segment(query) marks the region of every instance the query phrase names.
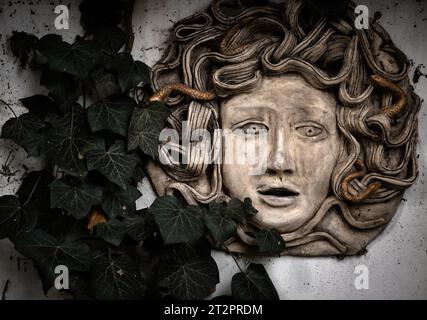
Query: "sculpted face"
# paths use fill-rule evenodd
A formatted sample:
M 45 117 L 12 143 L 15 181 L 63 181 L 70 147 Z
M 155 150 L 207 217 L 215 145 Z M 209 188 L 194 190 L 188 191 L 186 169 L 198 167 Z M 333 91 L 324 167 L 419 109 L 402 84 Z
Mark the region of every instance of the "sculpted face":
M 290 232 L 299 228 L 313 216 L 327 196 L 330 188 L 331 175 L 337 161 L 339 149 L 339 139 L 335 114 L 336 106 L 335 98 L 327 92 L 313 88 L 302 77 L 295 75 L 283 75 L 279 77 L 263 78 L 259 86 L 250 93 L 236 95 L 223 102 L 220 109 L 221 125 L 223 129 L 229 129 L 229 135 L 223 145 L 223 154 L 238 154 L 244 152 L 243 143 L 252 139 L 258 152 L 246 153 L 251 159 L 252 164 L 241 164 L 235 163 L 222 165 L 223 182 L 226 193 L 232 197 L 242 198 L 251 197 L 254 206 L 259 211 L 253 220 L 255 224 L 264 228 L 274 228 L 282 233 Z M 266 143 L 259 142 L 256 137 L 266 131 Z M 259 173 L 253 174 L 253 165 L 264 168 Z M 265 147 L 265 156 L 259 151 Z

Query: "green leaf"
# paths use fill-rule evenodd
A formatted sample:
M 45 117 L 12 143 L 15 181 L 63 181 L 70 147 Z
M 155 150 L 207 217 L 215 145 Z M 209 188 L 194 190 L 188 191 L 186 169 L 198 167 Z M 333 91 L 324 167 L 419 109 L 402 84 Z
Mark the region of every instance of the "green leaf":
M 136 108 L 132 115 L 128 135 L 128 149 L 133 150 L 139 148 L 146 154 L 152 157 L 153 159 L 157 157 L 158 152 L 159 138 L 160 133 L 164 127 L 164 123 L 170 113 L 169 109 L 163 104 L 158 102 L 154 102 L 149 104 L 147 108 Z
M 144 171 L 144 165 L 141 163 L 139 163 L 136 167 L 133 176 L 133 183 L 136 184 L 141 181 L 142 181 L 145 176 L 146 178 L 146 175 Z
M 61 45 L 62 41 L 62 36 L 61 36 L 57 34 L 48 34 L 39 39 L 39 40 L 36 45 L 36 49 L 41 52 L 42 52 L 49 49 L 57 44 L 57 45 Z
M 102 189 L 99 187 L 85 182 L 81 183 L 72 184 L 62 180 L 56 180 L 49 185 L 51 192 L 50 199 L 52 208 L 64 208 L 69 214 L 73 215 L 76 219 L 80 219 L 84 218 L 88 215 L 91 208 L 94 205 L 100 204 L 102 200 Z
M 97 299 L 104 300 L 118 300 L 136 299 L 141 298 L 145 290 L 145 286 L 142 282 L 141 276 L 135 262 L 130 257 L 123 255 L 115 257 L 110 254 L 107 255 L 99 255 L 93 262 L 91 273 L 91 286 L 93 294 Z
M 251 263 L 247 269 L 246 273 L 242 272 L 238 273 L 233 276 L 231 285 L 232 293 L 233 298 L 240 300 L 279 300 L 278 294 L 263 265 Z
M 53 113 L 59 111 L 58 106 L 48 97 L 44 95 L 36 95 L 21 99 L 20 100 L 23 105 L 29 110 L 29 114 L 33 115 L 37 117 L 43 121 L 45 117 L 48 112 Z
M 123 142 L 118 142 L 111 146 L 108 151 L 104 150 L 89 150 L 86 154 L 88 169 L 93 170 L 95 169 L 102 173 L 108 180 L 118 185 L 124 189 L 126 188 L 130 179 L 139 160 L 139 159 L 136 155 L 127 153 Z
M 111 69 L 115 70 L 118 75 L 119 84 L 121 88 L 124 92 L 130 89 L 134 88 L 141 82 L 151 85 L 151 70 L 147 65 L 140 61 L 134 61 L 132 56 L 127 53 L 118 55 L 114 58 L 110 65 Z
M 30 113 L 26 113 L 21 115 L 17 118 L 12 118 L 7 121 L 3 126 L 1 136 L 3 138 L 10 139 L 20 145 L 26 150 L 29 155 L 39 155 L 40 150 L 44 137 L 40 130 L 44 127 L 44 123 L 40 119 Z
M 221 243 L 233 236 L 237 230 L 237 224 L 230 218 L 224 215 L 226 211 L 226 206 L 222 203 L 217 203 L 211 202 L 209 205 L 209 209 L 208 213 L 204 215 L 205 222 L 207 227 L 213 238 L 217 243 Z
M 164 196 L 166 197 L 157 198 L 149 209 L 149 211 L 153 216 L 156 223 L 160 230 L 163 239 L 166 244 L 186 242 L 199 239 L 203 235 L 204 229 L 204 208 L 197 206 L 190 206 L 184 207 L 176 197 L 172 196 Z
M 10 42 L 10 46 L 12 53 L 15 57 L 19 58 L 20 62 L 21 68 L 25 68 L 28 60 L 29 56 L 34 49 L 38 39 L 36 36 L 23 32 L 13 31 L 11 36 L 9 40 Z
M 117 77 L 114 72 L 105 68 L 106 67 L 102 65 L 93 69 L 90 74 L 89 78 L 91 82 L 90 86 L 96 90 L 97 95 L 99 99 L 104 99 L 114 94 L 118 94 L 120 92 L 120 88 L 118 82 Z
M 76 138 L 73 136 L 68 134 L 66 130 L 54 129 L 48 130 L 47 147 L 46 151 L 50 159 L 62 169 L 65 173 L 76 176 L 85 176 L 87 172 L 86 166 L 83 160 L 83 156 L 79 151 Z
M 124 226 L 121 222 L 116 219 L 112 218 L 114 219 L 111 219 L 105 223 L 101 224 L 96 227 L 97 235 L 106 241 L 106 242 L 111 244 L 115 246 L 119 246 L 126 232 L 126 230 Z
M 245 198 L 243 203 L 243 207 L 246 217 L 249 217 L 255 215 L 258 211 L 258 210 L 254 208 L 252 204 L 252 200 L 249 198 Z
M 54 112 L 48 112 L 45 117 L 45 122 L 49 124 L 56 129 L 63 129 L 72 133 L 75 134 L 86 121 L 85 115 L 85 111 L 81 105 L 76 103 L 71 106 L 71 108 L 64 113 Z
M 119 188 L 115 185 L 110 185 L 104 192 L 102 207 L 105 213 L 110 217 L 121 216 L 125 217 L 136 212 L 136 200 L 142 196 L 138 189 L 132 186 L 126 186 L 126 189 Z
M 18 235 L 26 233 L 32 230 L 36 225 L 38 216 L 37 212 L 26 206 L 22 204 L 16 196 L 12 195 L 6 195 L 1 197 L 0 198 L 0 239 L 7 237 L 13 239 Z
M 39 44 L 37 48 L 46 58 L 49 66 L 51 70 L 59 72 L 65 72 L 82 79 L 86 78 L 89 72 L 103 57 L 102 53 L 96 45 L 92 41 L 82 40 L 78 41 L 71 45 L 63 41 L 58 41 L 58 39 L 43 39 L 43 45 Z
M 67 241 L 73 241 L 81 239 L 89 236 L 89 231 L 87 227 L 87 220 L 77 220 L 71 216 L 62 215 L 59 213 L 51 210 L 48 215 L 43 215 L 38 224 L 38 228 L 42 229 L 57 238 L 62 242 Z
M 257 243 L 259 250 L 259 252 L 267 252 L 276 254 L 280 254 L 285 248 L 285 243 L 283 239 L 279 233 L 276 230 L 272 229 L 268 229 L 270 230 L 261 230 L 255 233 Z
M 226 205 L 226 210 L 224 214 L 225 216 L 230 218 L 239 223 L 245 224 L 248 218 L 255 214 L 257 211 L 256 209 L 252 207 L 251 201 L 249 198 L 245 198 L 243 202 L 236 198 L 232 198 Z
M 123 222 L 124 226 L 125 226 L 126 232 L 130 237 L 136 241 L 141 241 L 145 239 L 146 235 L 146 223 L 144 217 L 135 214 L 135 215 L 126 216 Z
M 45 121 L 51 124 L 54 127 L 46 130 L 46 139 L 44 148 L 48 156 L 54 164 L 57 164 L 62 170 L 68 174 L 76 176 L 82 176 L 86 175 L 87 171 L 86 165 L 83 159 L 83 154 L 82 147 L 84 141 L 81 136 L 79 139 L 78 134 L 81 132 L 85 117 L 84 110 L 77 104 L 72 106 L 70 110 L 66 115 L 62 115 L 50 113 L 47 114 Z
M 102 26 L 115 26 L 119 24 L 122 20 L 123 4 L 129 1 L 119 1 L 91 0 L 84 0 L 80 3 L 79 7 L 81 14 L 81 23 L 84 28 L 91 34 L 97 27 Z
M 84 156 L 88 151 L 93 150 L 105 150 L 105 140 L 100 136 L 92 134 L 89 134 L 85 132 L 83 132 L 78 136 L 75 138 L 77 146 L 78 144 L 79 153 Z
M 38 229 L 17 239 L 15 243 L 16 250 L 28 257 L 34 260 L 42 276 L 43 283 L 45 294 L 53 284 L 56 276 L 55 269 L 58 265 L 63 265 L 74 271 L 89 271 L 91 260 L 90 250 L 88 246 L 82 243 L 74 241 L 75 242 L 66 241 L 62 242 L 43 230 Z
M 21 203 L 25 203 L 27 202 L 33 206 L 38 210 L 42 211 L 46 211 L 50 209 L 49 197 L 50 193 L 48 186 L 48 184 L 52 182 L 53 178 L 48 169 L 41 171 L 33 171 L 27 174 L 24 178 L 21 185 L 18 190 L 17 194 Z
M 43 69 L 40 80 L 40 84 L 46 87 L 49 91 L 49 96 L 60 106 L 62 111 L 66 112 L 71 105 L 76 102 L 81 95 L 81 91 L 78 83 L 74 76 L 64 72 L 58 72 L 50 70 L 47 66 Z
M 129 121 L 133 110 L 136 105 L 135 101 L 130 97 L 122 95 L 113 95 L 91 105 L 88 109 L 87 117 L 92 131 L 97 131 L 105 129 L 123 136 L 127 136 L 127 130 L 129 126 Z
M 115 26 L 101 26 L 96 29 L 94 33 L 94 43 L 99 47 L 109 53 L 113 54 L 117 52 L 122 48 L 126 41 L 127 37 L 125 33 L 119 27 Z
M 180 262 L 176 259 L 162 263 L 159 273 L 159 285 L 168 288 L 170 293 L 177 299 L 190 300 L 202 299 L 209 295 L 209 294 L 219 281 L 219 274 L 217 264 L 212 257 L 208 256 L 209 257 L 194 257 L 184 262 Z

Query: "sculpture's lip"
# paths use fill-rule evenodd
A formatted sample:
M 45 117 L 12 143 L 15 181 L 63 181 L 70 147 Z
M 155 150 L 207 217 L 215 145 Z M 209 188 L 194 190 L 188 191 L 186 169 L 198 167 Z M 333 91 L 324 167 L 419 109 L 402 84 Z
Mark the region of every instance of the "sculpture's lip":
M 275 207 L 289 206 L 295 203 L 299 194 L 293 187 L 287 186 L 271 186 L 265 185 L 257 189 L 258 193 L 263 201 L 269 205 Z

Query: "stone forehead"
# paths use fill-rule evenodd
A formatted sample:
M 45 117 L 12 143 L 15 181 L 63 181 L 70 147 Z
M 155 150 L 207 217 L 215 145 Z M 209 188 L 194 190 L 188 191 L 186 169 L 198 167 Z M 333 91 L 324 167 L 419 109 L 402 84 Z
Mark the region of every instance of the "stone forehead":
M 282 74 L 284 75 L 263 77 L 255 88 L 251 92 L 238 94 L 229 98 L 224 101 L 223 105 L 230 106 L 236 102 L 235 106 L 245 106 L 244 102 L 250 102 L 251 104 L 260 102 L 268 104 L 272 102 L 281 105 L 287 101 L 292 101 L 297 104 L 301 101 L 301 106 L 314 106 L 329 112 L 331 106 L 334 111 L 337 101 L 333 94 L 328 91 L 315 88 L 308 83 L 303 77 L 297 74 Z

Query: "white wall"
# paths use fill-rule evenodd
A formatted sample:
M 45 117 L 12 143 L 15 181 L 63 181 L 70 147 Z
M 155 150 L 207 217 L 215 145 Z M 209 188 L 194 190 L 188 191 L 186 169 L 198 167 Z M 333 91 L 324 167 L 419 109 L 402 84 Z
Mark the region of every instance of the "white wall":
M 360 257 L 353 257 L 340 260 L 333 258 L 304 258 L 290 257 L 257 259 L 264 263 L 282 299 L 350 299 L 354 298 L 377 299 L 427 299 L 427 221 L 425 196 L 426 191 L 427 140 L 426 113 L 424 105 L 420 111 L 419 176 L 417 183 L 406 192 L 405 199 L 392 221 L 381 235 L 369 245 L 367 255 Z M 56 31 L 53 26 L 55 15 L 52 9 L 62 1 L 44 3 L 35 0 L 31 6 L 15 1 L 0 4 L 0 19 L 2 27 L 0 61 L 1 68 L 0 83 L 0 98 L 10 104 L 16 112 L 23 112 L 17 99 L 44 91 L 34 81 L 36 76 L 28 70 L 21 71 L 18 65 L 11 56 L 5 40 L 15 29 L 33 33 L 39 36 L 48 33 L 59 33 L 67 40 L 71 40 L 80 31 L 78 11 L 78 1 L 70 1 L 70 30 Z M 158 59 L 173 22 L 207 6 L 208 0 L 137 0 L 133 21 L 136 34 L 133 56 L 151 65 Z M 410 0 L 401 2 L 384 0 L 380 1 L 357 1 L 368 6 L 371 17 L 377 10 L 382 12 L 380 23 L 387 29 L 394 41 L 413 61 L 410 76 L 419 64 L 427 65 L 427 35 L 423 31 L 427 29 L 427 4 L 423 1 Z M 10 242 L 3 239 L 0 243 L 0 294 L 8 278 L 10 280 L 6 299 L 43 299 L 40 282 L 30 261 L 24 270 L 22 260 L 18 271 L 18 255 Z M 219 265 L 221 281 L 214 295 L 229 293 L 231 276 L 238 270 L 233 260 L 221 252 L 215 252 L 214 256 Z M 368 290 L 356 290 L 354 286 L 354 268 L 361 263 L 369 268 L 370 281 Z M 0 194 L 13 194 L 19 185 L 16 181 L 22 173 L 21 169 L 10 184 L 4 176 L 0 175 Z M 23 161 L 31 165 L 38 162 L 27 158 L 23 151 L 19 150 L 12 164 L 12 170 L 20 169 Z M 137 202 L 140 207 L 152 202 L 153 192 L 147 183 L 140 186 L 145 196 Z M 0 167 L 5 161 L 10 150 L 18 149 L 0 138 Z M 415 87 L 417 92 L 424 100 L 427 96 L 426 78 L 422 77 Z M 12 114 L 3 108 L 0 112 L 0 127 Z M 240 260 L 241 266 L 249 262 L 245 260 Z

